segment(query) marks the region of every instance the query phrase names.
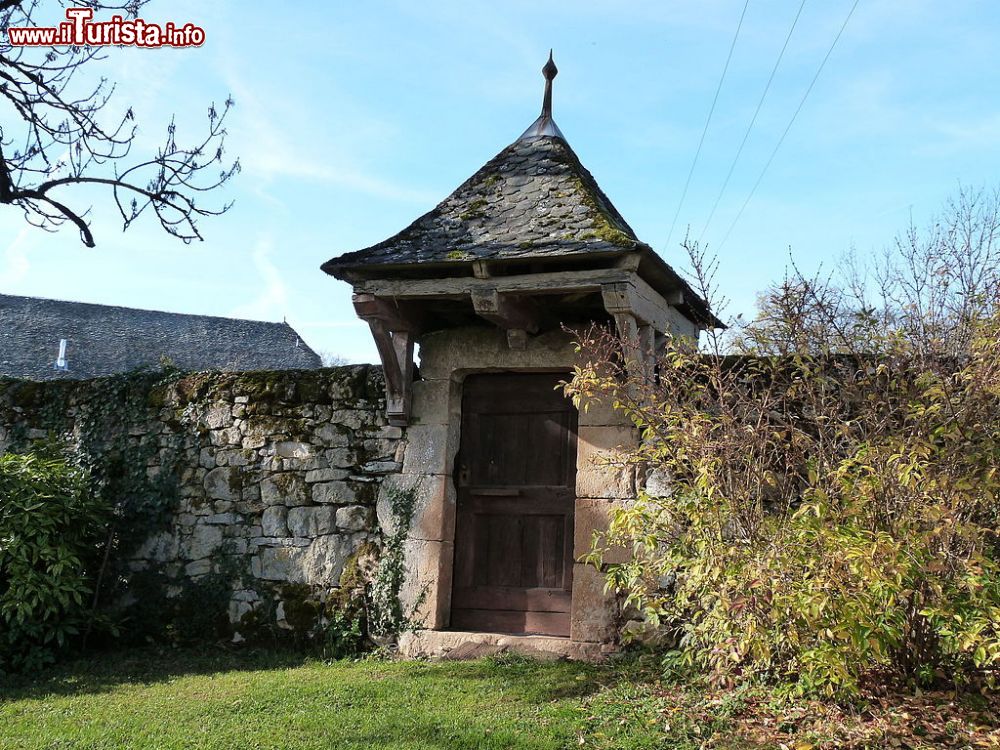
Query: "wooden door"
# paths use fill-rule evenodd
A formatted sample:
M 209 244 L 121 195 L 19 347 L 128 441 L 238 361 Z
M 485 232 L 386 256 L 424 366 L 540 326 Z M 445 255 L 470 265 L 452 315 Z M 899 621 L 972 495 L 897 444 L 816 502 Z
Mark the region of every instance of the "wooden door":
M 457 462 L 457 523 L 451 622 L 453 629 L 569 636 L 573 559 L 577 412 L 556 386 L 564 374 L 494 374 L 469 376 L 464 384 L 461 447 Z

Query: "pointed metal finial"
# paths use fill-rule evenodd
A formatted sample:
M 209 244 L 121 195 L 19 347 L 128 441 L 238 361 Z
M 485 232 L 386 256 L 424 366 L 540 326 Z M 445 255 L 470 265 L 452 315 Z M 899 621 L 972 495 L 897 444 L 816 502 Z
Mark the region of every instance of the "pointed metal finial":
M 542 136 L 565 138 L 552 118 L 552 82 L 558 73 L 558 68 L 554 62 L 551 48 L 548 60 L 541 70 L 546 81 L 542 109 L 540 116 L 521 136 L 519 140 Z
M 550 48 L 550 54 L 547 62 L 541 71 L 546 80 L 544 96 L 543 101 L 542 116 L 552 117 L 552 82 L 558 73 L 558 69 L 553 60 L 553 52 Z

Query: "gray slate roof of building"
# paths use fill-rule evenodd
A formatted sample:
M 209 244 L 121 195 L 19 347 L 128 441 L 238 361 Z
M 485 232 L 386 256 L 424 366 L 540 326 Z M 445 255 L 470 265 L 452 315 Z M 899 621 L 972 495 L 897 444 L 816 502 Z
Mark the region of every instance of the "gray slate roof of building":
M 0 295 L 0 376 L 40 380 L 95 377 L 123 372 L 142 367 L 159 367 L 165 358 L 182 370 L 251 370 L 314 369 L 321 366 L 320 357 L 305 344 L 288 324 L 173 313 L 17 296 Z M 60 339 L 67 339 L 68 371 L 55 370 L 54 365 L 59 352 Z
M 338 270 L 364 266 L 456 262 L 467 263 L 472 260 L 513 260 L 576 256 L 589 253 L 618 254 L 642 245 L 564 138 L 540 136 L 520 139 L 503 150 L 436 207 L 395 236 L 370 247 L 336 257 L 323 265 L 323 270 L 336 276 Z

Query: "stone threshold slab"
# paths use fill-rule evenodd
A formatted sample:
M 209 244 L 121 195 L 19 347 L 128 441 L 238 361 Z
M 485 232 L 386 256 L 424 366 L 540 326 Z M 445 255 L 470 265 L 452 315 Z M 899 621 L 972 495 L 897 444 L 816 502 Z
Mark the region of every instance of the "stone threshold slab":
M 552 660 L 563 659 L 594 662 L 603 660 L 616 651 L 616 647 L 612 644 L 573 641 L 564 637 L 477 632 L 431 630 L 403 633 L 399 639 L 399 652 L 402 657 L 411 659 L 424 658 L 440 660 L 466 660 L 511 653 L 541 660 Z

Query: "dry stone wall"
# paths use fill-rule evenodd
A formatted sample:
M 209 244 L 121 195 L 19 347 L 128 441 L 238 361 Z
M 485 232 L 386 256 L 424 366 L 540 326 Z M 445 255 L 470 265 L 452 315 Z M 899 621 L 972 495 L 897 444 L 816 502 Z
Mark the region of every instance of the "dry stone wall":
M 346 567 L 356 571 L 358 557 L 376 557 L 381 540 L 375 508 L 381 482 L 402 468 L 403 431 L 386 423 L 381 369 L 366 365 L 323 370 L 250 373 L 202 373 L 170 376 L 142 375 L 123 385 L 122 377 L 55 383 L 0 381 L 0 452 L 54 438 L 95 455 L 111 486 L 117 481 L 122 495 L 146 492 L 145 487 L 173 488 L 166 519 L 154 529 L 137 518 L 134 528 L 151 530 L 142 540 L 122 540 L 120 565 L 130 578 L 161 580 L 166 598 L 178 597 L 203 580 L 222 581 L 230 623 L 238 640 L 259 624 L 278 629 L 308 628 L 340 590 Z M 129 496 L 121 499 L 134 515 L 154 511 Z

